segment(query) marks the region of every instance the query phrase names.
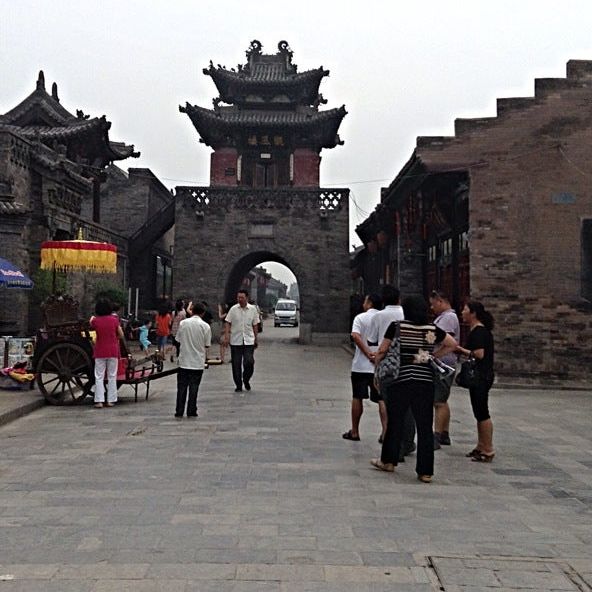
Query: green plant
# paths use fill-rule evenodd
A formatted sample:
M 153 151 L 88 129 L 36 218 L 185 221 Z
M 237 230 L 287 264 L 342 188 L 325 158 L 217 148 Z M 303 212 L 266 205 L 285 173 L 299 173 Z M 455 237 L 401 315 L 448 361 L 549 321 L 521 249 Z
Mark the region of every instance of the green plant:
M 95 287 L 95 300 L 104 299 L 111 301 L 114 305 L 125 306 L 127 303 L 127 295 L 124 289 L 120 286 L 112 282 L 106 281 L 99 281 Z
M 34 287 L 32 291 L 32 301 L 37 304 L 40 304 L 54 292 L 53 285 L 53 270 L 44 270 L 39 268 L 31 275 L 34 282 Z M 68 290 L 69 287 L 66 275 L 65 273 L 56 272 L 55 283 L 55 294 L 65 294 Z

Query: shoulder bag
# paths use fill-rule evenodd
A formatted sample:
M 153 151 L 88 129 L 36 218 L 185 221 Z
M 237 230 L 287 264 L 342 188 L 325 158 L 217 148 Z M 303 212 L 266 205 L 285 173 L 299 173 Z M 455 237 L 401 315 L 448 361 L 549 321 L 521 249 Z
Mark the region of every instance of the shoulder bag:
M 378 385 L 381 391 L 390 386 L 397 380 L 400 368 L 400 324 L 396 321 L 396 332 L 384 357 L 379 363 L 375 370 L 375 381 Z
M 477 365 L 477 361 L 472 354 L 470 354 L 468 360 L 462 363 L 460 370 L 456 378 L 456 384 L 464 388 L 472 388 L 478 386 L 480 382 L 480 374 Z

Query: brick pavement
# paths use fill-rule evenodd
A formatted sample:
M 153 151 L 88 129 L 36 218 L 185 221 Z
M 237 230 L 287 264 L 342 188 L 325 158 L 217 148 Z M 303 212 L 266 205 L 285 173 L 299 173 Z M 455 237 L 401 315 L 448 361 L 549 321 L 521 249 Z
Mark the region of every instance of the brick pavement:
M 413 461 L 404 463 L 394 475 L 373 471 L 367 460 L 378 453 L 379 424 L 376 409 L 370 405 L 362 419 L 360 443 L 348 442 L 339 437 L 349 423 L 349 358 L 342 349 L 306 347 L 267 341 L 258 352 L 252 393 L 234 394 L 229 364 L 208 369 L 202 384 L 198 420 L 173 420 L 175 377 L 153 383 L 150 401 L 134 404 L 130 390 L 115 409 L 45 407 L 0 429 L 0 591 L 152 592 L 157 591 L 276 592 L 356 591 L 473 592 L 588 590 L 592 580 L 592 482 L 590 392 L 494 390 L 491 398 L 497 454 L 493 464 L 471 463 L 463 454 L 474 445 L 474 426 L 466 393 L 458 389 L 452 396 L 452 446 L 436 452 L 436 476 L 431 486 L 416 482 Z

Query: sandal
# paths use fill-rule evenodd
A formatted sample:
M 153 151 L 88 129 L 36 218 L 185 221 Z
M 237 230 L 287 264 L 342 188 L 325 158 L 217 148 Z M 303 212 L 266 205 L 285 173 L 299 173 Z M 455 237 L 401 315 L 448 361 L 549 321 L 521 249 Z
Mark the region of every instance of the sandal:
M 352 431 L 353 430 L 350 430 L 343 434 L 342 433 L 342 438 L 347 440 L 356 441 L 360 441 L 360 437 L 358 436 L 353 436 Z
M 379 459 L 371 459 L 370 464 L 377 469 L 382 471 L 389 472 L 394 472 L 395 469 L 394 464 L 390 463 L 384 463 Z
M 495 452 L 494 452 L 487 454 L 483 452 L 477 452 L 479 453 L 475 455 L 470 459 L 474 462 L 478 462 L 491 463 L 493 459 L 495 456 Z
M 417 477 L 420 482 L 427 483 L 431 483 L 432 479 L 432 476 L 430 475 L 418 475 Z
M 469 452 L 465 454 L 465 457 L 469 458 L 473 458 L 478 455 L 482 453 L 481 452 L 478 448 L 475 448 Z

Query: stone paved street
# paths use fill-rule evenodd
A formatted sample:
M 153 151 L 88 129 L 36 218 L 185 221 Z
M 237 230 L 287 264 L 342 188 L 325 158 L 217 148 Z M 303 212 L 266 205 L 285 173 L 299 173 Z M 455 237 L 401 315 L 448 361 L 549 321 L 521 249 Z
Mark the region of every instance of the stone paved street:
M 474 444 L 474 426 L 466 393 L 459 389 L 452 394 L 452 446 L 436 452 L 436 476 L 431 486 L 416 481 L 413 456 L 392 475 L 371 470 L 368 460 L 378 454 L 379 423 L 375 406 L 368 406 L 362 421 L 361 442 L 342 441 L 341 434 L 349 426 L 349 354 L 341 348 L 302 347 L 288 342 L 269 342 L 275 330 L 266 328 L 251 393 L 234 394 L 229 364 L 207 370 L 199 397 L 199 419 L 174 421 L 175 377 L 154 382 L 149 400 L 134 404 L 131 391 L 122 390 L 122 403 L 111 409 L 45 407 L 0 429 L 0 592 L 118 592 L 193 591 L 240 592 L 395 591 L 399 592 L 566 591 L 588 590 L 592 580 L 592 432 L 590 428 L 592 392 L 493 390 L 492 403 L 497 455 L 492 464 L 476 464 L 463 456 Z

